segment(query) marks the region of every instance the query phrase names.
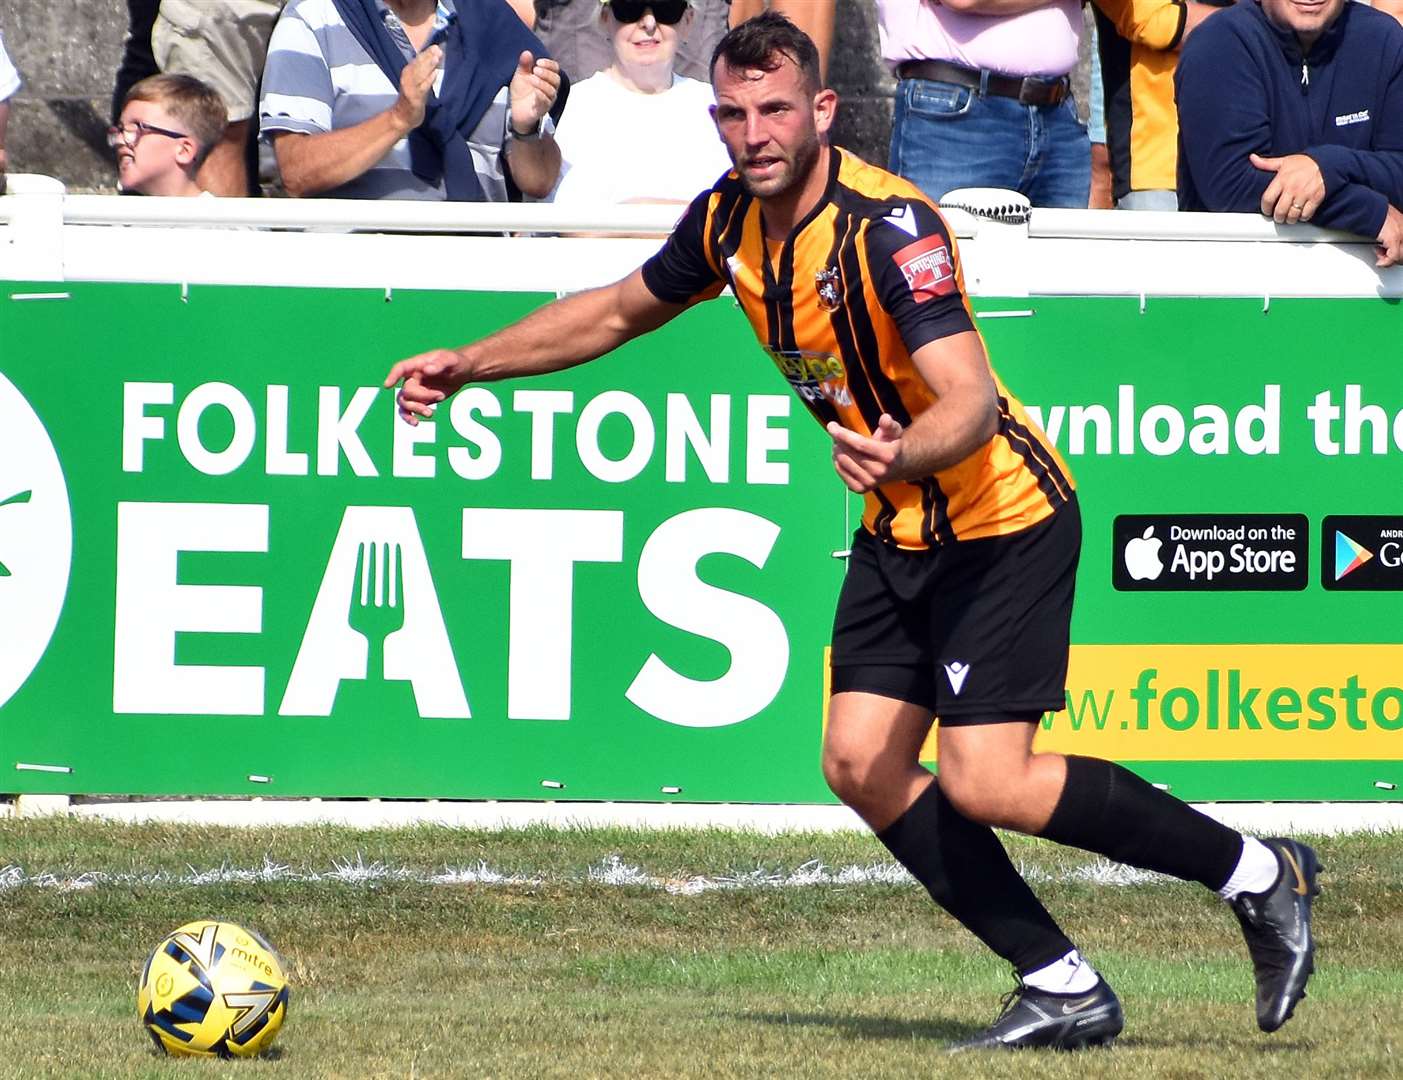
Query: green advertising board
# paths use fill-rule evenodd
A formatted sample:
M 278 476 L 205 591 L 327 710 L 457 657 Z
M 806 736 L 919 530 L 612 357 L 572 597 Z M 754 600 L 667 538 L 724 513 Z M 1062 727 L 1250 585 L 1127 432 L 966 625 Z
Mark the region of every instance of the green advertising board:
M 828 437 L 807 417 L 728 299 L 709 303 L 593 365 L 541 379 L 471 388 L 417 430 L 396 422 L 383 375 L 396 358 L 478 337 L 550 298 L 540 294 L 64 283 L 12 285 L 0 318 L 0 757 L 14 792 L 772 802 L 833 802 L 818 769 L 829 626 L 857 508 L 830 469 Z M 1191 299 L 1040 298 L 976 303 L 998 372 L 1040 418 L 1079 481 L 1085 525 L 1067 711 L 1045 719 L 1041 745 L 1124 760 L 1186 798 L 1396 799 L 1403 724 L 1403 652 L 1391 521 L 1403 539 L 1403 382 L 1393 355 L 1400 325 L 1396 305 L 1380 300 Z

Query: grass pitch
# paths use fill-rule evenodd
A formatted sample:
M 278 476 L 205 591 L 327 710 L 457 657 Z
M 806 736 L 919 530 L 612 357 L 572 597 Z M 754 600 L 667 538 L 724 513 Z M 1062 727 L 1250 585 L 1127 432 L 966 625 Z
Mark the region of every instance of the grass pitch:
M 1166 1077 L 1401 1076 L 1403 1047 L 1403 834 L 1320 839 L 1324 892 L 1317 904 L 1318 972 L 1294 1020 L 1272 1037 L 1254 1027 L 1250 969 L 1235 921 L 1224 905 L 1199 888 L 1133 874 L 1046 843 L 1008 836 L 1010 851 L 1072 937 L 1112 981 L 1126 1006 L 1127 1031 L 1111 1051 L 942 1056 L 942 1044 L 987 1024 L 1012 981 L 1008 972 L 895 868 L 876 840 L 863 836 L 538 828 L 490 832 L 435 828 L 369 832 L 328 828 L 232 830 L 58 820 L 0 821 L 0 1074 L 9 1077 L 329 1078 L 334 1077 Z M 159 1058 L 136 1020 L 134 984 L 147 951 L 174 926 L 196 918 L 224 918 L 261 930 L 282 953 L 294 985 L 290 1015 L 270 1057 L 250 1062 L 181 1061 Z

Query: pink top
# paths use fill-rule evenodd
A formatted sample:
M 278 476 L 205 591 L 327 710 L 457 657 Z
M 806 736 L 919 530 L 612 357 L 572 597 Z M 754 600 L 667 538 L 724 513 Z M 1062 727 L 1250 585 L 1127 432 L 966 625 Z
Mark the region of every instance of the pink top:
M 1040 75 L 1057 76 L 1067 74 L 1076 65 L 1083 24 L 1079 0 L 1053 0 L 1046 6 L 1019 15 L 995 16 L 956 13 L 933 0 L 877 0 L 880 43 L 883 57 L 893 68 L 904 59 L 939 59 L 1016 76 Z

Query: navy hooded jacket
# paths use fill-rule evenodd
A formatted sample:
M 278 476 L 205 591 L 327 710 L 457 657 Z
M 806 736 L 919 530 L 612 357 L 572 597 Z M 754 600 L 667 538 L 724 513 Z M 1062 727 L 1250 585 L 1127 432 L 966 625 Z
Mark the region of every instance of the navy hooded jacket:
M 1294 31 L 1280 29 L 1268 20 L 1258 0 L 1243 0 L 1206 21 L 1186 42 L 1174 77 L 1180 119 L 1178 189 L 1181 210 L 1260 212 L 1262 196 L 1276 174 L 1253 167 L 1248 154 L 1276 157 L 1303 152 L 1316 161 L 1324 178 L 1327 195 L 1310 223 L 1376 239 L 1391 204 L 1403 210 L 1403 26 L 1389 15 L 1347 0 L 1339 17 L 1304 56 Z

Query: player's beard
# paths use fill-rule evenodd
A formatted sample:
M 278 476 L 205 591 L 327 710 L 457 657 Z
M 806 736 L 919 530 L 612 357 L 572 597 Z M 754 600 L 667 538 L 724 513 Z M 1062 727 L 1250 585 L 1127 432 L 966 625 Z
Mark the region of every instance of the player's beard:
M 812 172 L 818 160 L 821 143 L 816 129 L 789 153 L 778 155 L 772 153 L 761 156 L 777 158 L 784 165 L 776 174 L 759 181 L 752 181 L 741 162 L 736 162 L 738 174 L 748 194 L 756 198 L 769 199 L 780 197 L 795 188 L 803 185 Z

